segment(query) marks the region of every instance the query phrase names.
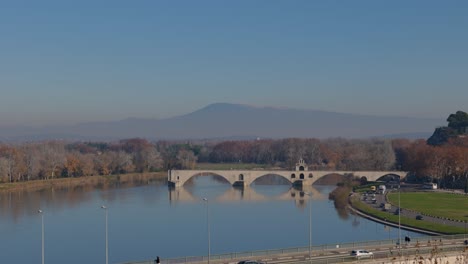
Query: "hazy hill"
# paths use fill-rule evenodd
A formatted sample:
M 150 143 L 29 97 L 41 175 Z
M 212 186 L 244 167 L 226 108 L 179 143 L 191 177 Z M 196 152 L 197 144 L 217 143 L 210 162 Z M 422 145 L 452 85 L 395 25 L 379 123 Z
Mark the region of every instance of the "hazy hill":
M 436 127 L 441 124 L 444 120 L 432 119 L 362 115 L 358 115 L 311 110 L 272 108 L 274 107 L 257 107 L 245 105 L 221 103 L 215 103 L 188 114 L 161 120 L 132 118 L 111 122 L 102 122 L 84 123 L 73 126 L 63 126 L 36 128 L 18 127 L 0 129 L 0 140 L 28 140 L 53 138 L 99 140 L 109 140 L 122 138 L 141 137 L 152 139 L 167 139 L 252 138 L 258 137 L 263 138 L 308 137 L 323 138 L 334 137 L 355 138 L 378 137 L 418 137 L 427 138 Z

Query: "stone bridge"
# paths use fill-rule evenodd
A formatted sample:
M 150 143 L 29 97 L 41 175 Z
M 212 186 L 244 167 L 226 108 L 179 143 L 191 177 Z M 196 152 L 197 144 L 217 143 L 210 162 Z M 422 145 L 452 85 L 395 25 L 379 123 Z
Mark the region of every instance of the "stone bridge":
M 383 176 L 390 175 L 398 176 L 399 179 L 406 177 L 407 172 L 399 171 L 313 171 L 297 169 L 295 170 L 168 170 L 168 184 L 177 187 L 183 186 L 186 181 L 195 176 L 212 175 L 217 175 L 227 180 L 232 186 L 249 186 L 258 178 L 268 175 L 276 175 L 281 176 L 290 182 L 291 184 L 296 186 L 311 185 L 319 179 L 330 174 L 337 174 L 341 175 L 352 174 L 357 177 L 366 177 L 368 181 L 376 181 Z

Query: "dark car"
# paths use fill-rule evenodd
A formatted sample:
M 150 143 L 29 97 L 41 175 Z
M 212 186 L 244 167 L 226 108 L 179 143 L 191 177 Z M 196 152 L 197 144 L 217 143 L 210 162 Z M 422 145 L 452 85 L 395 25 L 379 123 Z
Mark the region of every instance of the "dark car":
M 262 262 L 260 262 L 252 260 L 242 260 L 244 261 L 239 261 L 238 264 L 265 264 Z
M 421 215 L 417 215 L 416 218 L 416 220 L 422 220 L 423 218 L 423 216 Z

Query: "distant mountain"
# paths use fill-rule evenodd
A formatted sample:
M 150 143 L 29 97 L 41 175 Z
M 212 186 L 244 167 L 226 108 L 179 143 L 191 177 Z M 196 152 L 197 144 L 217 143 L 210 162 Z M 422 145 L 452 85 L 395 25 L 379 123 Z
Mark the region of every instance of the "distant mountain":
M 0 129 L 0 140 L 68 139 L 85 140 L 111 140 L 135 137 L 140 137 L 150 139 L 218 139 L 222 138 L 239 139 L 299 137 L 300 138 L 328 138 L 332 137 L 355 138 L 382 137 L 395 137 L 399 135 L 410 135 L 410 139 L 417 135 L 428 135 L 445 120 L 418 118 L 360 115 L 311 110 L 267 107 L 259 107 L 237 104 L 215 103 L 188 114 L 160 120 L 132 118 L 110 122 L 100 122 L 84 123 L 72 126 L 59 126 L 38 128 L 24 127 L 15 127 Z

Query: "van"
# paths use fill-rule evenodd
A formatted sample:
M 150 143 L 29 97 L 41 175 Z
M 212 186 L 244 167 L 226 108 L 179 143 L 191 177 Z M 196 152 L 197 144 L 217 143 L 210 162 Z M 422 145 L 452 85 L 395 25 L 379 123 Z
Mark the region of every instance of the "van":
M 379 190 L 381 194 L 385 194 L 386 188 L 386 186 L 384 185 L 379 185 Z

